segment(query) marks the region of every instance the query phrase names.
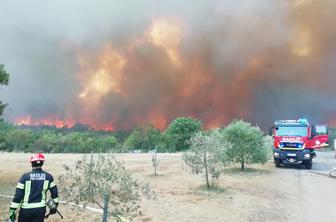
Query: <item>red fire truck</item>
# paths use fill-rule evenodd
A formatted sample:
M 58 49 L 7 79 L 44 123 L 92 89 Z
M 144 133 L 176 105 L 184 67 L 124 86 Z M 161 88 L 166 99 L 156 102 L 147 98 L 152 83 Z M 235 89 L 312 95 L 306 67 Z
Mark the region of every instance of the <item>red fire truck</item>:
M 294 164 L 300 164 L 306 166 L 307 169 L 311 169 L 312 165 L 312 160 L 316 155 L 315 150 L 323 147 L 328 146 L 328 129 L 327 125 L 310 125 L 306 119 L 300 119 L 298 120 L 277 120 L 274 122 L 274 126 L 270 128 L 270 135 L 273 136 L 274 144 L 274 148 L 273 153 L 275 166 L 279 168 L 281 164 L 293 163 Z

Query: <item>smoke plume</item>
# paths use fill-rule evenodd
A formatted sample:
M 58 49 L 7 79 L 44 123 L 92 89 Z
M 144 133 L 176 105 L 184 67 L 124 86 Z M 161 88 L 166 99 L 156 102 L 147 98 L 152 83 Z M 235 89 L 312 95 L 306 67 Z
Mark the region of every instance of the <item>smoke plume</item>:
M 129 129 L 144 122 L 150 122 L 162 129 L 173 119 L 180 116 L 188 116 L 201 119 L 206 127 L 223 126 L 235 118 L 242 118 L 267 129 L 275 119 L 295 119 L 304 117 L 315 123 L 336 123 L 336 86 L 336 62 L 336 30 L 336 2 L 332 0 L 297 0 L 279 1 L 275 0 L 235 1 L 208 0 L 184 1 L 179 0 L 165 1 L 144 0 L 140 1 L 45 1 L 23 2 L 7 0 L 1 2 L 2 13 L 0 21 L 0 63 L 6 64 L 6 69 L 11 75 L 10 85 L 1 89 L 0 99 L 10 104 L 5 111 L 5 118 L 19 123 L 69 125 L 79 122 L 103 129 Z

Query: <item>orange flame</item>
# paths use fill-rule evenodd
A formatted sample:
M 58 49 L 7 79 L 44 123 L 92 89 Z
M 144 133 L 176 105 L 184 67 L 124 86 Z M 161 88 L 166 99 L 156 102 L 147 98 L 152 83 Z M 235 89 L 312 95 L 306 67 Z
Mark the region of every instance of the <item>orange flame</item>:
M 77 75 L 80 85 L 73 107 L 65 107 L 67 116 L 76 121 L 90 124 L 93 128 L 110 130 L 129 129 L 146 121 L 161 129 L 167 126 L 170 121 L 179 116 L 189 116 L 201 119 L 207 128 L 220 126 L 234 118 L 255 118 L 258 102 L 265 97 L 265 103 L 273 100 L 273 94 L 265 95 L 273 86 L 263 87 L 272 81 L 276 89 L 283 88 L 282 84 L 291 89 L 296 81 L 303 88 L 333 87 L 330 68 L 323 66 L 323 60 L 334 53 L 334 30 L 323 26 L 329 21 L 333 24 L 334 15 L 326 11 L 336 4 L 331 1 L 324 6 L 312 0 L 294 0 L 289 3 L 289 11 L 284 14 L 288 19 L 281 17 L 275 20 L 259 22 L 246 23 L 237 16 L 237 25 L 227 26 L 219 11 L 214 10 L 216 20 L 205 20 L 204 25 L 208 25 L 203 37 L 198 25 L 194 36 L 194 23 L 188 23 L 189 19 L 180 21 L 171 17 L 162 17 L 155 20 L 138 36 L 122 39 L 119 45 L 109 42 L 104 44 L 101 50 L 96 48 L 94 52 L 82 50 L 78 53 L 79 68 Z M 17 124 L 35 125 L 40 124 L 53 124 L 59 126 L 73 124 L 74 122 L 59 121 L 53 117 L 41 120 L 33 120 L 30 116 L 16 120 Z M 273 29 L 276 26 L 275 30 L 285 34 L 273 39 Z M 274 21 L 288 24 L 288 29 L 276 25 Z M 314 11 L 322 11 L 319 17 L 314 17 Z M 336 121 L 332 120 L 329 122 L 336 125 Z M 272 28 L 268 32 L 264 27 Z M 275 94 L 274 98 L 282 98 Z M 301 92 L 293 89 L 294 93 Z M 287 99 L 287 94 L 283 97 Z
M 178 23 L 170 22 L 166 20 L 162 19 L 155 21 L 154 22 L 149 33 L 150 39 L 151 42 L 155 45 L 163 48 L 164 49 L 174 65 L 178 66 L 182 65 L 181 64 L 181 59 L 179 53 L 179 47 L 181 43 L 181 39 L 182 33 L 181 28 Z
M 292 50 L 294 54 L 301 57 L 305 57 L 310 55 L 312 53 L 312 49 L 310 43 L 311 35 L 310 31 L 306 28 L 300 27 L 299 28 L 294 39 L 293 45 L 293 49 Z
M 90 100 L 91 102 L 99 99 L 110 92 L 113 92 L 122 94 L 121 84 L 122 78 L 122 70 L 126 62 L 124 58 L 110 46 L 107 46 L 102 54 L 96 58 L 92 58 L 88 56 L 83 56 L 79 55 L 79 60 L 82 70 L 79 75 L 82 79 L 83 85 L 83 89 L 79 96 L 80 99 Z
M 58 128 L 67 128 L 71 127 L 75 125 L 75 121 L 69 120 L 59 120 L 53 117 L 42 119 L 37 120 L 32 118 L 29 114 L 28 116 L 21 118 L 16 119 L 14 122 L 17 125 L 29 125 L 34 126 L 41 125 L 50 126 L 54 126 Z

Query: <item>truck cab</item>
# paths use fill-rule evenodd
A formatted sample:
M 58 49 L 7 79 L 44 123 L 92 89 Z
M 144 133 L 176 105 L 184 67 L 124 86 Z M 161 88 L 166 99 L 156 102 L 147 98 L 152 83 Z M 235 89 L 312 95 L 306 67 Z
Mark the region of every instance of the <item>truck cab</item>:
M 312 169 L 313 159 L 316 155 L 315 150 L 323 147 L 328 146 L 328 126 L 320 124 L 316 125 L 310 125 L 306 119 L 300 119 L 298 120 L 277 120 L 274 122 L 274 126 L 270 128 L 270 134 L 273 138 L 274 144 L 273 154 L 275 166 L 279 167 L 283 164 L 299 164 L 303 165 L 308 169 Z

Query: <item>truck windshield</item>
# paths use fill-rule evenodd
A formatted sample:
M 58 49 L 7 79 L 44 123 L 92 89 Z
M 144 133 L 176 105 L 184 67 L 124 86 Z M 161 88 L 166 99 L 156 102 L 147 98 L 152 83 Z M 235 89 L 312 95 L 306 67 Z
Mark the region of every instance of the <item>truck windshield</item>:
M 280 127 L 276 127 L 276 135 L 279 136 L 307 136 L 307 127 L 291 126 L 278 126 Z

